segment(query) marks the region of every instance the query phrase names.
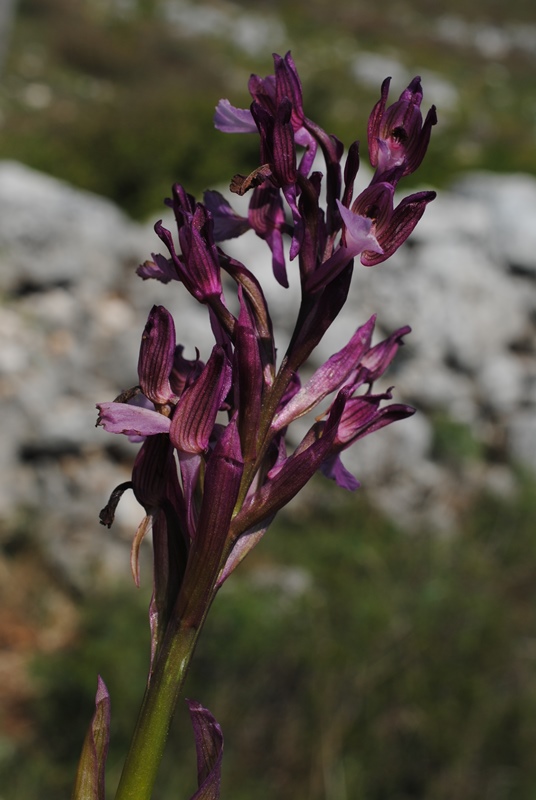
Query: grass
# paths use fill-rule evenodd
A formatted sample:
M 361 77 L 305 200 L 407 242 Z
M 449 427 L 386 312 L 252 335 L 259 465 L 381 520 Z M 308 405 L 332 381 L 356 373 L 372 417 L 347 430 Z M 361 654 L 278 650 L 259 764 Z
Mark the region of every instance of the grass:
M 364 494 L 344 499 L 317 491 L 318 505 L 280 519 L 257 550 L 223 590 L 211 612 L 185 693 L 210 707 L 222 725 L 226 739 L 223 795 L 239 800 L 298 797 L 311 800 L 324 798 L 462 800 L 532 800 L 536 786 L 536 639 L 536 543 L 533 532 L 536 507 L 534 484 L 522 481 L 515 503 L 483 495 L 466 516 L 463 530 L 449 537 L 399 531 L 368 506 Z M 116 592 L 86 599 L 81 607 L 82 621 L 77 638 L 58 654 L 40 657 L 34 669 L 40 690 L 33 708 L 33 736 L 20 751 L 4 759 L 0 772 L 4 800 L 67 796 L 85 727 L 90 715 L 97 671 L 106 679 L 112 695 L 113 725 L 108 781 L 110 791 L 116 781 L 144 682 L 147 660 L 146 594 L 124 587 Z M 185 708 L 180 706 L 156 795 L 162 800 L 190 796 L 194 789 L 193 745 Z
M 511 21 L 531 29 L 536 23 L 536 11 L 521 0 L 506 5 L 484 0 L 469 5 L 449 3 L 447 15 L 455 16 L 474 33 L 453 43 L 442 38 L 438 26 L 447 11 L 434 11 L 427 0 L 417 0 L 409 6 L 390 0 L 380 6 L 346 0 L 256 3 L 255 13 L 281 21 L 284 40 L 247 52 L 218 30 L 196 35 L 175 30 L 159 16 L 160 0 L 133 3 L 130 16 L 117 12 L 118 6 L 90 0 L 19 0 L 18 18 L 0 92 L 0 145 L 3 158 L 13 158 L 109 197 L 137 218 L 154 213 L 177 179 L 194 192 L 228 181 L 236 171 L 246 173 L 257 164 L 256 137 L 228 136 L 212 131 L 211 113 L 219 97 L 229 97 L 238 105 L 248 105 L 247 80 L 251 71 L 267 74 L 272 68 L 270 51 L 292 49 L 303 79 L 306 113 L 348 144 L 359 136 L 364 144 L 367 119 L 385 74 L 378 74 L 375 88 L 358 85 L 351 75 L 352 60 L 363 51 L 383 54 L 403 65 L 410 75 L 424 72 L 425 107 L 437 101 L 440 121 L 433 135 L 429 156 L 414 180 L 424 184 L 444 185 L 457 173 L 468 168 L 535 171 L 536 103 L 533 90 L 534 54 L 512 46 L 497 54 L 486 54 L 475 45 L 475 32 L 488 25 L 499 37 Z M 450 110 L 427 89 L 426 70 L 448 81 L 457 100 Z M 250 3 L 223 6 L 225 10 L 241 9 L 252 18 Z M 205 5 L 221 10 L 222 5 L 209 2 Z M 234 26 L 241 20 L 235 12 Z

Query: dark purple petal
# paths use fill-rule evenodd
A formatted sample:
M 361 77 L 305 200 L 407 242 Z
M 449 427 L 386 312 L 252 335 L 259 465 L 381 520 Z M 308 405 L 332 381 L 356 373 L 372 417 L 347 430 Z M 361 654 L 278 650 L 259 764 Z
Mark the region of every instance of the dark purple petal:
M 162 221 L 160 219 L 154 226 L 155 232 L 168 249 L 171 256 L 170 260 L 174 267 L 176 272 L 177 279 L 183 282 L 190 292 L 188 277 L 186 272 L 184 263 L 182 258 L 177 255 L 171 232 L 162 225 Z
M 173 454 L 173 450 L 168 436 L 164 434 L 159 434 L 146 439 L 137 454 L 133 467 L 132 476 L 134 493 L 139 503 L 148 511 L 154 508 L 160 507 L 164 504 L 167 494 L 167 476 L 170 471 L 176 471 Z
M 165 199 L 165 204 L 173 210 L 178 229 L 179 230 L 186 224 L 190 223 L 196 207 L 196 202 L 194 196 L 188 193 L 181 184 L 175 183 L 172 187 L 172 199 Z
M 138 373 L 142 392 L 148 399 L 157 405 L 165 405 L 173 396 L 169 380 L 169 378 L 173 365 L 174 354 L 176 345 L 174 321 L 170 313 L 162 306 L 153 306 L 142 336 L 138 364 Z
M 288 284 L 283 246 L 282 231 L 286 231 L 288 227 L 279 189 L 265 182 L 264 184 L 254 190 L 251 199 L 248 212 L 249 223 L 258 236 L 266 240 L 272 252 L 272 264 L 274 275 L 280 284 L 286 288 Z
M 346 207 L 349 207 L 352 199 L 354 183 L 360 165 L 359 148 L 359 141 L 354 141 L 348 151 L 347 157 L 344 170 L 344 192 L 342 200 L 342 204 Z
M 360 483 L 346 468 L 342 462 L 339 454 L 335 454 L 324 461 L 321 466 L 320 470 L 324 476 L 336 482 L 338 486 L 349 491 L 354 491 L 360 487 Z
M 169 251 L 178 276 L 190 293 L 200 302 L 204 303 L 214 296 L 219 297 L 221 293 L 220 269 L 212 232 L 213 224 L 206 209 L 198 203 L 195 212 L 188 223 L 179 228 L 179 239 L 183 257 L 178 257 L 171 233 L 160 222 L 155 225 L 155 231 Z
M 289 284 L 287 275 L 285 258 L 282 234 L 279 229 L 274 229 L 266 235 L 266 241 L 272 253 L 272 268 L 274 276 L 279 284 L 284 288 L 288 288 Z
M 390 393 L 375 396 L 369 395 L 348 400 L 337 431 L 336 444 L 337 450 L 345 449 L 360 438 L 396 421 L 411 416 L 415 413 L 415 409 L 410 406 L 402 404 L 392 404 L 381 409 L 377 408 L 381 400 L 390 398 Z
M 170 376 L 170 383 L 175 396 L 180 397 L 185 389 L 196 380 L 201 373 L 205 365 L 200 359 L 198 350 L 196 359 L 185 359 L 182 354 L 185 348 L 181 345 L 177 345 L 175 351 L 172 370 Z
M 260 137 L 260 164 L 273 164 L 273 134 L 275 122 L 274 114 L 266 110 L 265 107 L 257 102 L 253 102 L 251 108 L 253 118 L 257 126 Z
M 161 642 L 181 585 L 187 558 L 189 539 L 187 528 L 187 515 L 183 493 L 179 484 L 173 448 L 167 435 L 160 435 L 147 438 L 137 454 L 133 469 L 133 490 L 138 501 L 145 509 L 146 515 L 139 526 L 132 544 L 131 555 L 131 567 L 135 582 L 139 586 L 139 574 L 138 557 L 141 541 L 152 528 L 153 561 L 153 594 L 150 611 L 151 641 L 151 665 L 153 665 L 158 648 Z
M 412 149 L 408 152 L 406 162 L 406 169 L 408 175 L 415 172 L 422 162 L 428 147 L 431 134 L 431 127 L 437 124 L 436 105 L 432 105 L 428 112 L 423 126 L 419 136 L 415 138 L 415 143 Z
M 194 733 L 197 757 L 197 775 L 198 789 L 191 798 L 191 800 L 219 800 L 220 794 L 221 770 L 223 751 L 223 735 L 220 727 L 210 712 L 196 701 L 186 700 L 188 705 Z
M 178 280 L 178 275 L 175 265 L 172 260 L 165 257 L 160 254 L 152 253 L 153 260 L 147 260 L 137 268 L 136 273 L 143 279 L 155 279 L 164 284 L 168 283 L 172 280 Z
M 361 263 L 365 266 L 371 266 L 383 262 L 393 254 L 409 236 L 424 213 L 427 204 L 436 197 L 436 193 L 432 191 L 423 191 L 404 198 L 395 210 L 390 219 L 377 234 L 378 241 L 383 250 L 382 254 L 365 249 L 361 257 Z
M 386 104 L 389 88 L 390 78 L 382 83 L 381 96 L 370 116 L 368 127 L 368 137 L 370 160 L 380 176 L 394 168 L 401 167 L 398 179 L 415 171 L 421 163 L 429 143 L 431 128 L 437 121 L 435 106 L 430 109 L 423 127 L 420 107 L 423 95 L 419 77 L 416 77 L 402 93 L 397 101 L 386 109 Z
M 222 291 L 220 275 L 220 268 L 214 243 L 208 240 L 206 233 L 193 226 L 189 229 L 189 240 L 186 251 L 184 241 L 181 236 L 181 244 L 188 268 L 188 288 L 196 299 L 203 302 L 212 296 L 220 296 Z
M 389 76 L 382 82 L 380 98 L 375 105 L 369 117 L 368 124 L 368 139 L 369 159 L 372 166 L 376 167 L 378 163 L 379 142 L 380 128 L 385 109 L 388 96 L 391 79 Z
M 235 212 L 220 192 L 213 190 L 211 191 L 205 191 L 203 198 L 205 206 L 211 214 L 214 224 L 213 233 L 215 241 L 219 242 L 238 237 L 244 234 L 250 227 L 249 221 Z
M 276 80 L 274 75 L 270 75 L 263 78 L 257 75 L 252 74 L 248 82 L 248 89 L 254 101 L 266 109 L 270 114 L 274 114 L 276 106 Z
M 286 98 L 280 102 L 274 122 L 273 135 L 273 172 L 281 187 L 296 183 L 296 152 L 294 138 L 294 133 L 291 120 L 292 106 L 291 101 Z
M 275 53 L 273 57 L 274 59 L 276 90 L 276 102 L 279 103 L 285 98 L 291 101 L 292 107 L 292 121 L 294 130 L 299 130 L 302 126 L 304 118 L 302 94 L 302 88 L 299 76 L 295 64 L 289 50 L 283 59 Z
M 216 129 L 226 133 L 256 133 L 257 129 L 249 109 L 240 109 L 232 106 L 228 99 L 221 99 L 216 107 L 214 118 L 214 125 Z
M 304 127 L 315 139 L 321 147 L 326 163 L 326 198 L 327 202 L 326 217 L 327 230 L 330 235 L 340 228 L 340 221 L 335 201 L 340 198 L 341 184 L 341 170 L 340 163 L 344 150 L 343 144 L 334 135 L 329 135 L 319 126 L 307 118 L 304 118 Z
M 109 743 L 110 713 L 110 697 L 104 681 L 98 675 L 98 685 L 95 700 L 95 711 L 85 738 L 79 763 L 71 800 L 105 800 L 105 767 Z
M 97 404 L 99 411 L 97 425 L 101 425 L 107 432 L 136 436 L 150 436 L 161 433 L 168 433 L 170 426 L 169 418 L 155 411 L 124 403 L 105 402 Z
M 197 380 L 184 391 L 179 400 L 173 414 L 170 430 L 170 437 L 173 444 L 178 450 L 188 453 L 203 453 L 207 449 L 218 411 L 231 386 L 231 369 L 222 347 L 216 345 L 205 367 Z
M 255 188 L 252 194 L 248 211 L 248 219 L 250 225 L 259 237 L 264 238 L 275 228 L 285 229 L 286 224 L 285 215 L 280 193 L 278 189 L 265 182 L 260 186 Z
M 353 203 L 351 209 L 354 214 L 363 216 L 369 218 L 375 222 L 376 230 L 380 230 L 390 219 L 393 213 L 393 200 L 395 188 L 394 185 L 384 181 L 382 182 L 373 183 L 360 193 Z
M 295 132 L 295 141 L 297 145 L 305 148 L 305 152 L 303 153 L 299 163 L 298 170 L 301 175 L 308 176 L 313 166 L 315 159 L 318 147 L 317 141 L 311 133 L 304 128 L 301 128 Z
M 367 370 L 367 374 L 366 381 L 373 383 L 377 378 L 383 374 L 394 358 L 400 346 L 404 344 L 403 337 L 407 335 L 411 332 L 410 326 L 403 326 L 395 331 L 386 339 L 376 345 L 367 352 L 361 360 L 361 366 Z

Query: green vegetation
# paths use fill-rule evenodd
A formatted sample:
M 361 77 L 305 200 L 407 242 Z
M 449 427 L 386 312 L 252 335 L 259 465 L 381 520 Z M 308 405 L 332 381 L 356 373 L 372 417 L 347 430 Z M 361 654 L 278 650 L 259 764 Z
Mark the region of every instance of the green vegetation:
M 438 411 L 431 416 L 434 435 L 431 455 L 435 461 L 449 465 L 454 468 L 459 468 L 468 462 L 479 462 L 486 456 L 482 443 L 475 438 L 469 426 L 454 420 L 447 413 Z
M 243 106 L 250 102 L 245 86 L 250 72 L 270 73 L 272 49 L 292 49 L 304 83 L 306 111 L 313 118 L 348 144 L 359 135 L 362 139 L 364 161 L 366 122 L 384 76 L 382 67 L 373 84 L 365 88 L 352 77 L 352 62 L 361 53 L 379 53 L 401 64 L 411 74 L 424 74 L 425 110 L 434 101 L 439 107 L 439 123 L 433 135 L 429 156 L 415 180 L 442 186 L 456 173 L 467 168 L 535 171 L 536 102 L 533 89 L 535 47 L 526 38 L 536 35 L 536 7 L 519 0 L 507 4 L 483 0 L 471 4 L 450 2 L 440 14 L 428 0 L 415 0 L 411 5 L 392 0 L 377 5 L 353 0 L 306 0 L 227 4 L 206 0 L 199 15 L 210 20 L 210 12 L 220 13 L 219 21 L 196 33 L 185 22 L 177 28 L 163 18 L 164 0 L 121 2 L 90 0 L 20 0 L 9 59 L 0 83 L 0 152 L 3 158 L 13 158 L 114 199 L 134 216 L 142 217 L 158 209 L 172 182 L 180 181 L 196 194 L 256 165 L 257 147 L 256 137 L 226 136 L 211 129 L 212 109 L 222 95 Z M 261 15 L 267 37 L 273 26 L 281 31 L 263 46 L 257 46 L 247 24 Z M 434 89 L 427 70 L 452 86 L 453 103 Z
M 536 629 L 536 494 L 534 484 L 523 482 L 514 503 L 484 495 L 465 516 L 464 530 L 449 537 L 399 531 L 368 507 L 364 493 L 338 501 L 336 512 L 318 484 L 318 505 L 280 520 L 217 599 L 197 653 L 185 694 L 206 704 L 221 722 L 226 739 L 223 796 L 242 800 L 351 798 L 355 800 L 482 800 L 532 800 L 536 790 L 536 653 L 534 633 Z M 0 769 L 3 800 L 68 796 L 83 733 L 91 711 L 97 671 L 107 680 L 112 696 L 112 747 L 109 762 L 109 790 L 114 789 L 147 668 L 148 633 L 146 619 L 147 596 L 125 587 L 113 594 L 85 599 L 82 609 L 83 621 L 76 642 L 59 654 L 40 658 L 35 668 L 41 693 L 33 706 L 33 738 L 21 752 L 4 756 Z M 161 800 L 188 796 L 194 787 L 194 750 L 185 707 L 180 707 L 156 796 Z

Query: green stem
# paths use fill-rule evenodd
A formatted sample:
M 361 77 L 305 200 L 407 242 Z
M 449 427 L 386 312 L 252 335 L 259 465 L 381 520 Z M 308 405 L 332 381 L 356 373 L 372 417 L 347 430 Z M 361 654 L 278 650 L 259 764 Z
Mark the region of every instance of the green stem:
M 115 798 L 115 800 L 150 800 L 154 784 L 177 701 L 185 679 L 187 672 L 204 619 L 198 625 L 185 627 L 180 624 L 173 630 L 169 630 L 163 643 L 150 683 L 147 688 Z

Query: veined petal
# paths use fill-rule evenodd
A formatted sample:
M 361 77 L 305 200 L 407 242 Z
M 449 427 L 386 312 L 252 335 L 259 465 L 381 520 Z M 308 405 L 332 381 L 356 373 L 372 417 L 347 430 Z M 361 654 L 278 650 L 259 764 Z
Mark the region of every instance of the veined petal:
M 376 232 L 382 228 L 390 219 L 393 213 L 393 200 L 395 189 L 394 185 L 386 181 L 372 183 L 358 195 L 352 204 L 351 211 L 355 214 L 370 218 L 374 223 Z
M 322 366 L 317 369 L 311 378 L 292 398 L 287 404 L 276 416 L 272 425 L 273 430 L 279 430 L 311 410 L 329 394 L 339 388 L 345 381 L 351 372 L 357 368 L 362 357 L 369 349 L 376 317 L 374 314 L 367 323 L 359 328 L 345 347 L 330 357 Z
M 170 428 L 170 422 L 169 418 L 155 411 L 126 403 L 106 402 L 97 404 L 99 411 L 97 425 L 101 425 L 107 432 L 139 436 L 149 436 L 161 433 L 168 433 Z
M 202 453 L 207 449 L 218 411 L 231 386 L 231 368 L 222 347 L 216 345 L 206 365 L 196 381 L 183 392 L 173 414 L 170 430 L 170 437 L 173 444 L 177 449 L 187 453 Z
M 361 257 L 361 263 L 365 266 L 372 266 L 386 260 L 402 245 L 412 232 L 424 213 L 426 205 L 436 197 L 435 191 L 422 191 L 404 198 L 394 211 L 390 218 L 377 233 L 379 242 L 381 246 L 380 250 L 365 247 Z
M 133 488 L 136 498 L 146 511 L 163 506 L 167 496 L 167 475 L 175 469 L 173 450 L 168 436 L 160 434 L 146 439 L 137 453 L 132 472 Z
M 291 121 L 292 107 L 290 100 L 284 98 L 279 104 L 274 122 L 273 135 L 273 162 L 274 174 L 282 186 L 286 186 L 290 184 L 294 184 L 296 179 L 296 151 L 294 137 L 294 132 Z
M 392 395 L 388 392 L 380 395 L 367 395 L 350 399 L 347 403 L 338 428 L 335 444 L 337 450 L 345 449 L 360 438 L 398 420 L 411 416 L 415 413 L 415 409 L 405 404 L 392 404 L 379 410 L 379 403 L 384 399 L 389 399 Z
M 142 392 L 149 400 L 158 405 L 166 404 L 173 396 L 169 380 L 173 365 L 174 354 L 176 345 L 174 321 L 170 313 L 162 306 L 154 305 L 150 313 L 142 336 L 138 364 L 138 371 Z
M 192 226 L 189 251 L 186 257 L 192 294 L 202 302 L 211 296 L 220 296 L 222 292 L 219 263 L 214 245 L 196 228 Z
M 187 700 L 194 733 L 197 757 L 197 775 L 198 789 L 191 798 L 191 800 L 218 800 L 220 796 L 221 769 L 223 750 L 223 735 L 220 727 L 210 712 L 196 701 Z
M 367 374 L 366 381 L 372 383 L 383 374 L 394 358 L 400 346 L 404 344 L 403 337 L 411 332 L 410 326 L 403 326 L 395 331 L 386 339 L 374 346 L 365 354 L 361 360 L 361 366 L 367 370 Z
M 381 122 L 385 111 L 391 79 L 389 76 L 382 82 L 380 98 L 374 107 L 369 117 L 368 126 L 368 146 L 370 163 L 373 167 L 377 166 L 378 161 L 379 139 Z
M 219 130 L 226 133 L 257 133 L 257 127 L 249 109 L 240 109 L 232 106 L 228 99 L 221 99 L 216 107 L 214 118 L 214 126 Z
M 294 62 L 289 50 L 283 59 L 275 53 L 273 57 L 274 59 L 276 90 L 276 102 L 281 102 L 284 98 L 288 98 L 292 104 L 292 120 L 294 129 L 297 130 L 301 128 L 304 118 L 301 82 Z
M 397 179 L 410 174 L 418 168 L 425 154 L 430 137 L 431 127 L 437 123 L 435 107 L 430 108 L 424 126 L 420 109 L 423 95 L 420 79 L 417 75 L 401 94 L 398 100 L 386 109 L 390 78 L 384 81 L 381 88 L 381 97 L 370 115 L 368 127 L 368 142 L 371 165 L 377 168 L 377 174 L 381 175 L 397 167 L 402 167 Z

